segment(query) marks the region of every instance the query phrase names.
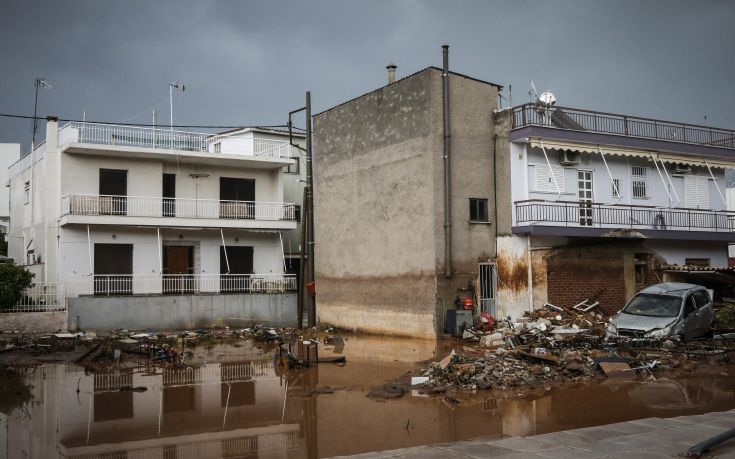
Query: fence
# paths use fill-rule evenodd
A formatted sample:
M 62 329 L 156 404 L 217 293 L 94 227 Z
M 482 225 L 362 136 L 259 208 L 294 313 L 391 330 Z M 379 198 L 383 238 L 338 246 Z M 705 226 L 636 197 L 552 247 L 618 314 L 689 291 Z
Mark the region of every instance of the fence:
M 62 128 L 65 136 L 76 137 L 77 142 L 121 146 L 204 152 L 208 151 L 210 134 L 183 131 L 119 125 L 77 122 L 70 122 Z
M 36 282 L 29 288 L 25 290 L 20 300 L 16 305 L 8 309 L 0 309 L 0 313 L 17 312 L 43 312 L 64 311 L 66 308 L 64 283 L 54 283 Z
M 130 196 L 94 195 L 75 194 L 62 196 L 62 215 L 101 215 L 147 217 L 207 218 L 212 219 L 249 219 L 267 221 L 296 221 L 296 205 L 292 203 L 255 201 L 241 201 L 206 199 L 192 199 Z
M 281 293 L 294 292 L 297 288 L 295 275 L 277 274 L 191 274 L 133 275 L 117 274 L 115 275 L 98 275 L 82 276 L 71 280 L 66 283 L 68 296 L 90 296 L 153 295 L 171 294 L 226 293 Z
M 516 223 L 544 223 L 560 226 L 628 228 L 645 229 L 727 232 L 735 230 L 735 212 L 703 210 L 680 208 L 662 208 L 628 205 L 613 205 L 585 202 L 529 200 L 515 202 Z
M 680 142 L 731 149 L 735 149 L 735 131 L 698 125 L 672 122 L 632 116 L 615 114 L 563 107 L 541 108 L 535 104 L 529 103 L 513 108 L 513 129 L 528 126 L 545 126 L 557 128 L 606 134 L 622 135 L 659 140 Z

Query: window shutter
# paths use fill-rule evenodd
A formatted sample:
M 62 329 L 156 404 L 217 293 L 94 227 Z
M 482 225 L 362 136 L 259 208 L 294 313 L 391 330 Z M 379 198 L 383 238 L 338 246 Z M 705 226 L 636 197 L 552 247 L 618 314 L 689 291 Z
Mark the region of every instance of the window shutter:
M 564 183 L 564 170 L 561 166 L 553 165 L 552 164 L 550 172 L 548 165 L 538 165 L 535 167 L 536 179 L 536 191 L 545 192 L 556 192 L 565 190 Z M 559 188 L 558 191 L 556 185 L 558 183 Z M 554 181 L 554 176 L 556 179 L 556 184 Z M 552 170 L 553 172 L 553 177 L 552 178 Z
M 684 177 L 684 203 L 686 208 L 705 209 L 709 209 L 709 180 L 707 177 L 688 175 Z

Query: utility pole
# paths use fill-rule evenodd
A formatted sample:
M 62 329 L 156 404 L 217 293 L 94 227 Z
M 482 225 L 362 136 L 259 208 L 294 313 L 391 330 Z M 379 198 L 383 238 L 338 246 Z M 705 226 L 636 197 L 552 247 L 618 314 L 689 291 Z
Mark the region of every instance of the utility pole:
M 175 88 L 179 89 L 179 87 L 183 93 L 185 90 L 185 85 L 181 84 L 178 81 L 169 83 L 169 88 L 170 110 L 170 130 L 173 131 L 173 89 Z
M 307 286 L 315 281 L 314 254 L 313 192 L 312 145 L 311 100 L 311 92 L 306 91 L 306 105 L 289 113 L 288 123 L 290 144 L 294 147 L 305 152 L 306 162 L 306 182 L 303 195 L 301 240 L 300 255 L 300 280 L 298 288 L 298 314 L 297 323 L 301 326 L 303 322 L 303 310 L 307 308 L 307 323 L 309 327 L 316 326 L 316 314 L 315 297 L 308 292 Z M 302 111 L 306 111 L 306 149 L 293 142 L 292 127 L 292 116 Z

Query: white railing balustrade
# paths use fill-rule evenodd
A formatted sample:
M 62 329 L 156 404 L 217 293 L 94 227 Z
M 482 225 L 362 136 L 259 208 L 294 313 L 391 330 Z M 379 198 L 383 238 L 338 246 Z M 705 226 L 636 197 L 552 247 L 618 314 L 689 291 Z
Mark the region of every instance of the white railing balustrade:
M 53 283 L 35 282 L 32 286 L 25 290 L 23 295 L 16 305 L 8 309 L 0 309 L 0 313 L 6 312 L 43 312 L 62 311 L 66 310 L 65 293 L 64 284 L 60 283 Z
M 266 221 L 296 221 L 296 205 L 292 203 L 251 201 L 233 201 L 225 200 L 173 198 L 74 194 L 62 196 L 62 215 L 103 215 L 145 217 L 166 217 L 208 219 L 248 219 Z
M 92 295 L 97 296 L 142 295 L 183 294 L 208 293 L 214 294 L 225 293 L 280 293 L 293 292 L 297 290 L 296 279 L 295 275 L 275 274 L 169 274 L 159 275 L 155 274 L 135 275 L 116 274 L 114 275 L 96 275 L 80 276 L 66 282 L 67 295 L 71 297 Z
M 212 153 L 217 155 L 230 154 L 277 158 L 289 158 L 298 157 L 298 151 L 287 141 L 267 139 L 253 139 L 236 137 L 229 134 L 214 134 L 184 131 L 161 128 L 78 122 L 69 122 L 61 128 L 59 136 L 61 144 L 72 142 L 132 147 Z

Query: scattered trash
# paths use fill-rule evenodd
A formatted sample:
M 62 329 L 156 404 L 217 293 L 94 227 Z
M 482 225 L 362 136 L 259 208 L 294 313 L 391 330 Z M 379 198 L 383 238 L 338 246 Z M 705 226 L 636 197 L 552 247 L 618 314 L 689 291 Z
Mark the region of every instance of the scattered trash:
M 572 309 L 578 310 L 583 312 L 587 312 L 593 309 L 599 305 L 599 302 L 592 302 L 590 301 L 592 300 L 586 299 L 584 301 L 572 307 Z

